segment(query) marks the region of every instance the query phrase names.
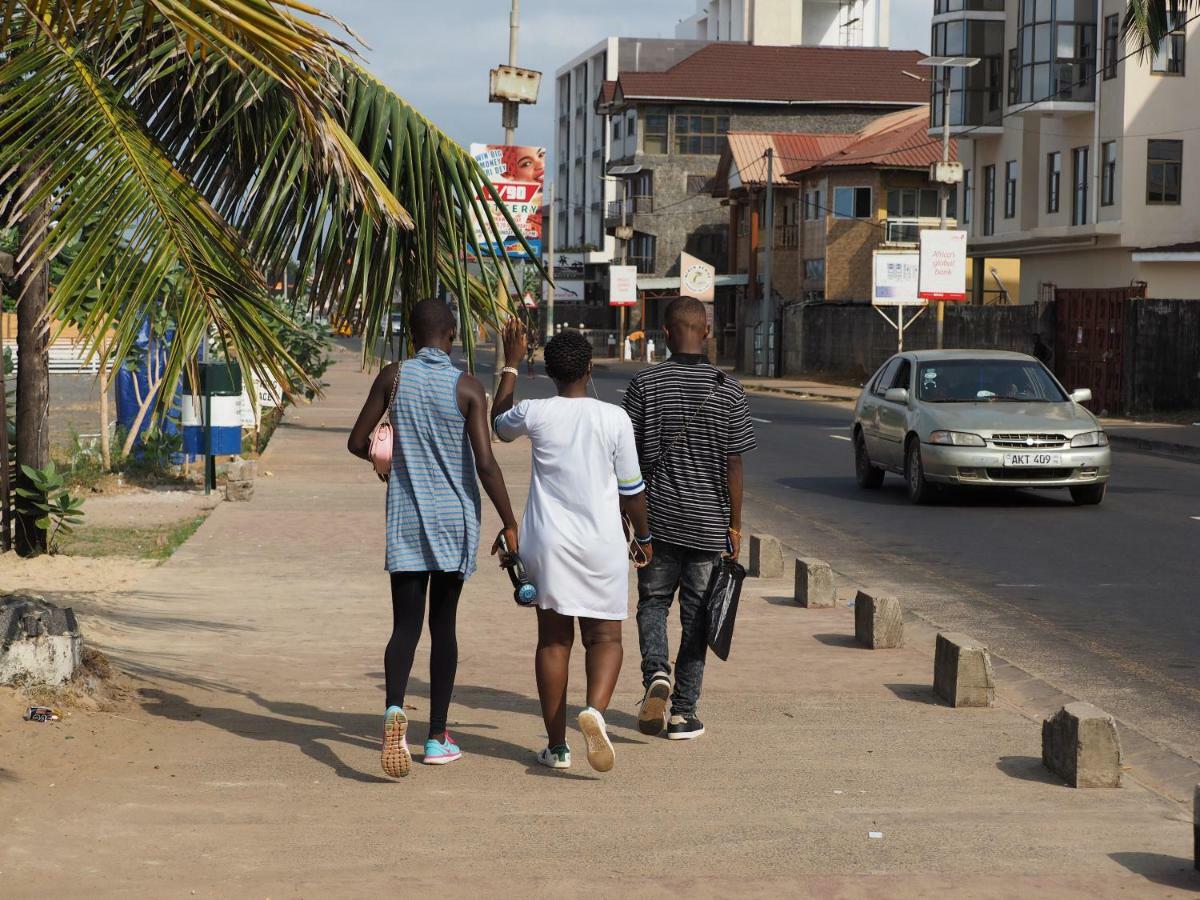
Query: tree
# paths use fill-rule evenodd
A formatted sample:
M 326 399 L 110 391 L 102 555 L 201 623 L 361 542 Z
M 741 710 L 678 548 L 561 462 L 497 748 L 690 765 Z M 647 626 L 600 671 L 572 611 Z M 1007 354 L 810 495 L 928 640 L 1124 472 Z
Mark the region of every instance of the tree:
M 19 369 L 44 365 L 43 329 L 50 319 L 78 319 L 83 339 L 102 362 L 126 359 L 144 319 L 160 304 L 165 280 L 174 269 L 184 273 L 174 312 L 177 332 L 164 361 L 162 381 L 174 385 L 210 333 L 261 378 L 286 383 L 299 368 L 278 334 L 287 323 L 268 295 L 261 272 L 278 270 L 298 256 L 307 302 L 352 321 L 371 347 L 384 327 L 396 293 L 409 306 L 447 284 L 458 300 L 469 352 L 475 318 L 497 319 L 497 285 L 517 282 L 510 266 L 486 260 L 479 279 L 469 276 L 465 259 L 474 242 L 475 217 L 491 229 L 479 199 L 494 190 L 470 155 L 361 67 L 353 56 L 352 35 L 335 36 L 316 23 L 333 21 L 297 0 L 70 0 L 8 0 L 0 12 L 0 170 L 10 173 L 2 212 L 8 225 L 54 219 L 53 229 L 25 228 L 17 266 L 31 281 L 23 283 Z M 43 375 L 33 368 L 17 379 L 31 388 L 18 393 L 18 447 L 36 461 L 47 416 Z M 44 307 L 39 275 L 71 240 L 82 244 Z M 99 303 L 87 301 L 97 271 L 110 272 Z
M 1167 34 L 1179 27 L 1180 21 L 1194 15 L 1200 8 L 1200 0 L 1130 0 L 1124 18 L 1123 27 L 1127 42 L 1142 55 L 1158 45 Z

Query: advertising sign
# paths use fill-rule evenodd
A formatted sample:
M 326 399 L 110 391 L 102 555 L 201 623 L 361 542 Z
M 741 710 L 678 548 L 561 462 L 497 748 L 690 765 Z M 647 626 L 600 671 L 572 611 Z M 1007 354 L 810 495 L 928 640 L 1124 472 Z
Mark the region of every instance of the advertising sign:
M 546 149 L 542 147 L 471 144 L 470 151 L 492 183 L 516 224 L 519 232 L 529 244 L 535 255 L 540 257 L 543 231 L 542 212 Z M 490 240 L 483 223 L 476 222 L 476 238 L 479 253 L 491 255 L 507 254 L 512 259 L 528 258 L 517 236 L 490 195 L 486 195 L 480 200 L 503 240 L 499 245 Z
M 927 302 L 919 298 L 918 293 L 920 258 L 919 252 L 915 250 L 875 250 L 873 255 L 872 303 L 877 306 L 923 305 Z
M 636 266 L 609 265 L 610 306 L 634 306 L 638 303 L 637 292 L 637 270 Z
M 921 230 L 920 235 L 920 252 L 919 297 L 927 300 L 961 302 L 967 300 L 966 285 L 966 258 L 967 236 L 965 231 Z
M 710 302 L 714 301 L 715 275 L 715 267 L 685 252 L 680 257 L 680 290 L 681 296 L 692 297 L 705 302 Z
M 554 304 L 571 303 L 581 303 L 584 299 L 585 284 L 583 280 L 565 279 L 559 278 L 556 271 L 554 290 Z M 548 284 L 543 287 L 543 295 L 548 294 L 550 288 Z

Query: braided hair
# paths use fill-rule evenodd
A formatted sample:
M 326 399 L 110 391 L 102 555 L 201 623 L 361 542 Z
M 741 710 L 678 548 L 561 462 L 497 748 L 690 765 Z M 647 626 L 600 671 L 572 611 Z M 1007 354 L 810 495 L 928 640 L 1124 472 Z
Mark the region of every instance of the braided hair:
M 573 383 L 585 377 L 592 359 L 592 346 L 578 330 L 566 329 L 555 335 L 545 346 L 544 356 L 547 373 L 554 381 L 562 383 Z

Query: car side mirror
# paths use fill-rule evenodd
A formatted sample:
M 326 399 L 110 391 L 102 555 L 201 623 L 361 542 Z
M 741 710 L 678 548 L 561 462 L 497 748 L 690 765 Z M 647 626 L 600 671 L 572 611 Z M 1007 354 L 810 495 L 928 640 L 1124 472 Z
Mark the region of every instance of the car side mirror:
M 1071 400 L 1078 404 L 1086 403 L 1092 401 L 1093 397 L 1092 390 L 1085 388 L 1074 390 L 1071 394 Z
M 909 394 L 908 390 L 904 388 L 890 388 L 885 393 L 885 399 L 889 402 L 900 404 L 906 404 L 908 400 Z

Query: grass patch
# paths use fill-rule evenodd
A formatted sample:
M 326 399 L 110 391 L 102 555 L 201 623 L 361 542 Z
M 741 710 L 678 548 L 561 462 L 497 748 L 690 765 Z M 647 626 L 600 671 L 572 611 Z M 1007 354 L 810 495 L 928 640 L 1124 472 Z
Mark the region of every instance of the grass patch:
M 61 552 L 66 555 L 91 558 L 119 556 L 145 560 L 160 561 L 168 559 L 187 539 L 191 537 L 205 520 L 206 516 L 197 516 L 173 523 L 149 527 L 91 527 L 84 525 L 74 533 L 61 539 Z

